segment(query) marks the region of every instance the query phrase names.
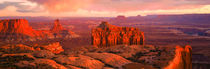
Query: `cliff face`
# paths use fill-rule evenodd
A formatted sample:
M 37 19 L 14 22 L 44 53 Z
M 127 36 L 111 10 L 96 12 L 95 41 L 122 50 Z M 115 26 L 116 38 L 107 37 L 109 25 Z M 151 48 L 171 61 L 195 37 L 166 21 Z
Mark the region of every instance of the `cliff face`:
M 0 20 L 0 37 L 1 39 L 10 40 L 26 39 L 28 39 L 32 37 L 37 37 L 42 35 L 37 31 L 33 30 L 32 27 L 30 27 L 27 20 L 23 19 L 10 19 L 8 20 Z
M 192 50 L 191 46 L 185 46 L 185 48 L 183 48 L 179 46 L 177 46 L 175 52 L 175 57 L 174 58 L 167 67 L 163 68 L 166 69 L 192 69 Z
M 95 46 L 101 47 L 105 47 L 110 46 L 123 44 L 130 45 L 143 45 L 144 43 L 144 36 L 143 32 L 139 31 L 137 28 L 127 27 L 119 27 L 112 25 L 111 25 L 106 22 L 102 22 L 97 28 L 93 29 L 92 30 L 92 44 Z
M 0 38 L 1 40 L 12 41 L 32 41 L 45 39 L 60 38 L 72 38 L 72 37 L 77 34 L 75 34 L 72 32 L 64 28 L 60 25 L 59 20 L 55 20 L 54 27 L 50 30 L 36 30 L 32 29 L 31 25 L 30 27 L 27 20 L 23 19 L 9 19 L 7 20 L 0 20 Z

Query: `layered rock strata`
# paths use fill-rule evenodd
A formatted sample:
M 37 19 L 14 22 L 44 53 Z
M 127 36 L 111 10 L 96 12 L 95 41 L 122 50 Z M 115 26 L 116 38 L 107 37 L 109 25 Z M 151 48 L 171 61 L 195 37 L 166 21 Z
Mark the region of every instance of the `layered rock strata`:
M 84 47 L 72 49 L 71 50 L 56 54 L 49 50 L 39 50 L 27 48 L 25 47 L 27 46 L 22 46 L 22 52 L 20 52 L 20 51 L 16 53 L 14 52 L 10 53 L 4 50 L 14 50 L 3 47 L 5 48 L 1 48 L 0 55 L 0 68 L 20 69 L 21 68 L 37 69 L 41 68 L 46 69 L 44 68 L 57 69 L 108 69 L 192 69 L 191 61 L 191 50 L 192 50 L 190 46 L 186 46 L 185 48 L 179 46 L 177 47 L 158 47 L 147 45 L 140 45 L 142 46 L 136 45 L 127 46 L 123 45 L 117 45 L 119 46 L 105 47 L 107 48 L 88 47 Z M 31 52 L 27 51 L 30 50 L 35 50 Z M 23 48 L 26 48 L 25 52 Z
M 101 47 L 106 47 L 111 46 L 124 44 L 127 45 L 143 45 L 144 43 L 144 33 L 138 30 L 138 28 L 128 27 L 119 27 L 112 25 L 111 25 L 106 22 L 102 22 L 97 28 L 92 29 L 92 43 L 94 46 Z
M 77 35 L 67 29 L 63 28 L 59 22 L 59 20 L 55 20 L 54 25 L 52 28 L 53 29 L 47 30 L 35 30 L 30 26 L 29 25 L 27 20 L 23 19 L 6 19 L 4 20 L 0 20 L 0 39 L 4 41 L 16 41 L 14 42 L 23 41 L 32 41 L 45 39 L 62 38 L 70 38 L 77 37 Z

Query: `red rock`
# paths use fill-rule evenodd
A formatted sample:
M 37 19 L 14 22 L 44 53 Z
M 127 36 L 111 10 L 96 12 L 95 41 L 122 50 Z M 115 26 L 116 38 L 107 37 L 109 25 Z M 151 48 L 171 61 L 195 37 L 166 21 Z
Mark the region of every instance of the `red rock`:
M 27 46 L 22 44 L 12 45 L 8 44 L 10 45 L 1 46 L 0 49 L 0 51 L 6 53 L 25 53 L 34 51 L 36 50 L 32 47 Z
M 4 39 L 15 40 L 21 39 L 20 40 L 22 39 L 20 38 L 26 38 L 24 39 L 28 38 L 29 39 L 31 37 L 36 37 L 42 35 L 30 27 L 27 20 L 23 19 L 10 19 L 8 20 L 0 20 L 0 37 Z
M 58 54 L 64 51 L 64 50 L 60 44 L 59 42 L 54 42 L 56 43 L 53 43 L 46 45 L 39 46 L 39 48 L 43 50 L 47 50 L 52 52 L 56 54 Z
M 130 45 L 143 45 L 144 43 L 144 33 L 140 31 L 136 28 L 130 27 L 119 27 L 112 25 L 111 25 L 106 22 L 102 22 L 97 28 L 93 29 L 92 30 L 92 44 L 95 46 L 101 47 L 105 47 L 110 46 L 123 44 Z
M 32 41 L 45 39 L 60 38 L 69 38 L 76 37 L 74 33 L 74 32 L 68 30 L 64 28 L 60 25 L 59 20 L 55 20 L 54 27 L 50 30 L 35 30 L 30 26 L 29 25 L 27 20 L 23 19 L 6 19 L 4 20 L 0 20 L 0 38 L 1 40 L 12 41 L 18 42 L 19 41 Z
M 1 66 L 7 66 L 5 67 L 10 66 L 11 66 L 11 64 L 21 61 L 25 61 L 23 60 L 30 61 L 37 59 L 34 57 L 29 53 L 20 53 L 18 54 L 4 54 L 0 56 L 1 63 L 0 61 Z
M 123 69 L 158 69 L 153 67 L 154 66 L 148 65 L 137 63 L 130 63 L 125 65 L 124 64 Z
M 26 69 L 24 68 L 29 69 L 68 69 L 62 65 L 59 64 L 52 60 L 48 59 L 36 59 L 33 61 L 21 61 L 17 63 L 15 63 L 15 65 L 17 68 L 18 69 Z
M 54 21 L 54 25 L 50 31 L 53 33 L 55 39 L 56 38 L 71 38 L 73 34 L 74 35 L 77 35 L 75 33 L 64 28 L 62 26 L 59 22 L 58 18 L 57 20 Z
M 175 54 L 176 52 L 174 59 L 170 62 L 168 66 L 163 69 L 192 69 L 192 50 L 191 46 L 187 46 L 189 45 L 185 46 L 185 48 L 183 48 L 179 46 L 176 47 Z
M 120 67 L 126 64 L 131 63 L 132 63 L 132 62 L 118 55 L 110 53 L 88 53 L 84 54 L 86 55 L 99 60 L 103 62 L 108 65 L 113 66 L 111 67 L 115 67 L 122 68 Z
M 90 57 L 81 55 L 77 55 L 79 56 L 74 57 L 60 56 L 56 58 L 55 57 L 56 62 L 58 62 L 62 64 L 65 64 L 70 65 L 68 64 L 73 65 L 79 67 L 81 67 L 87 69 L 102 69 L 104 65 L 103 63 L 98 60 L 96 60 Z

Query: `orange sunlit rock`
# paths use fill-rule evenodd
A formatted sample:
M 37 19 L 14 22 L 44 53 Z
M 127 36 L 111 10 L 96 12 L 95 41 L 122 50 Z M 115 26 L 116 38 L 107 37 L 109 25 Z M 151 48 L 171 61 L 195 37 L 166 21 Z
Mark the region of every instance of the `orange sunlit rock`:
M 55 20 L 53 28 L 50 30 L 35 30 L 30 26 L 29 25 L 28 21 L 24 19 L 7 19 L 3 20 L 0 20 L 0 38 L 7 41 L 32 41 L 45 39 L 60 38 L 71 38 L 76 36 L 73 35 L 77 35 L 73 33 L 75 32 L 70 31 L 67 29 L 63 28 L 59 22 L 59 20 Z
M 62 37 L 67 38 L 71 38 L 72 35 L 75 35 L 74 32 L 68 30 L 62 27 L 62 25 L 60 24 L 58 19 L 54 21 L 54 23 L 53 27 L 49 30 L 53 33 L 55 39 L 56 38 L 61 38 Z
M 27 46 L 22 44 L 13 45 L 9 44 L 10 45 L 1 46 L 0 48 L 0 52 L 11 53 L 18 53 L 31 52 L 36 50 L 32 47 Z
M 185 46 L 185 48 L 183 48 L 179 46 L 176 47 L 175 53 L 176 53 L 174 58 L 167 67 L 163 68 L 166 69 L 192 69 L 192 50 L 191 46 L 187 46 L 189 45 Z
M 14 40 L 23 39 L 21 38 L 25 39 L 23 38 L 36 37 L 42 35 L 30 27 L 27 20 L 23 19 L 6 19 L 4 20 L 0 20 L 0 37 L 5 39 Z
M 140 31 L 136 28 L 130 27 L 119 27 L 112 25 L 111 25 L 106 22 L 102 22 L 97 28 L 93 29 L 92 30 L 92 43 L 94 46 L 103 47 L 111 46 L 116 45 L 122 44 L 129 45 L 143 45 L 144 43 L 144 33 Z
M 46 45 L 40 46 L 41 49 L 50 51 L 56 54 L 60 54 L 59 53 L 64 51 L 64 50 L 60 44 L 59 42 L 55 42 L 57 43 L 52 43 L 48 45 Z

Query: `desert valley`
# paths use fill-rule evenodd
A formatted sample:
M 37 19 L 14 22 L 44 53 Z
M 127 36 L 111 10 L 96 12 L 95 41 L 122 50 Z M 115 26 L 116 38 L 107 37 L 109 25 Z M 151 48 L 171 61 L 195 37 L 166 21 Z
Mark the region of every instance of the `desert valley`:
M 173 69 L 208 69 L 210 64 L 210 50 L 209 52 L 210 46 L 210 20 L 209 22 L 210 14 L 187 14 L 185 15 L 162 15 L 134 16 L 126 17 L 121 15 L 116 17 L 62 17 L 58 18 L 52 17 L 23 17 L 19 16 L 13 17 L 0 17 L 0 57 L 1 61 L 0 64 L 0 68 L 13 68 L 48 69 L 106 69 Z

